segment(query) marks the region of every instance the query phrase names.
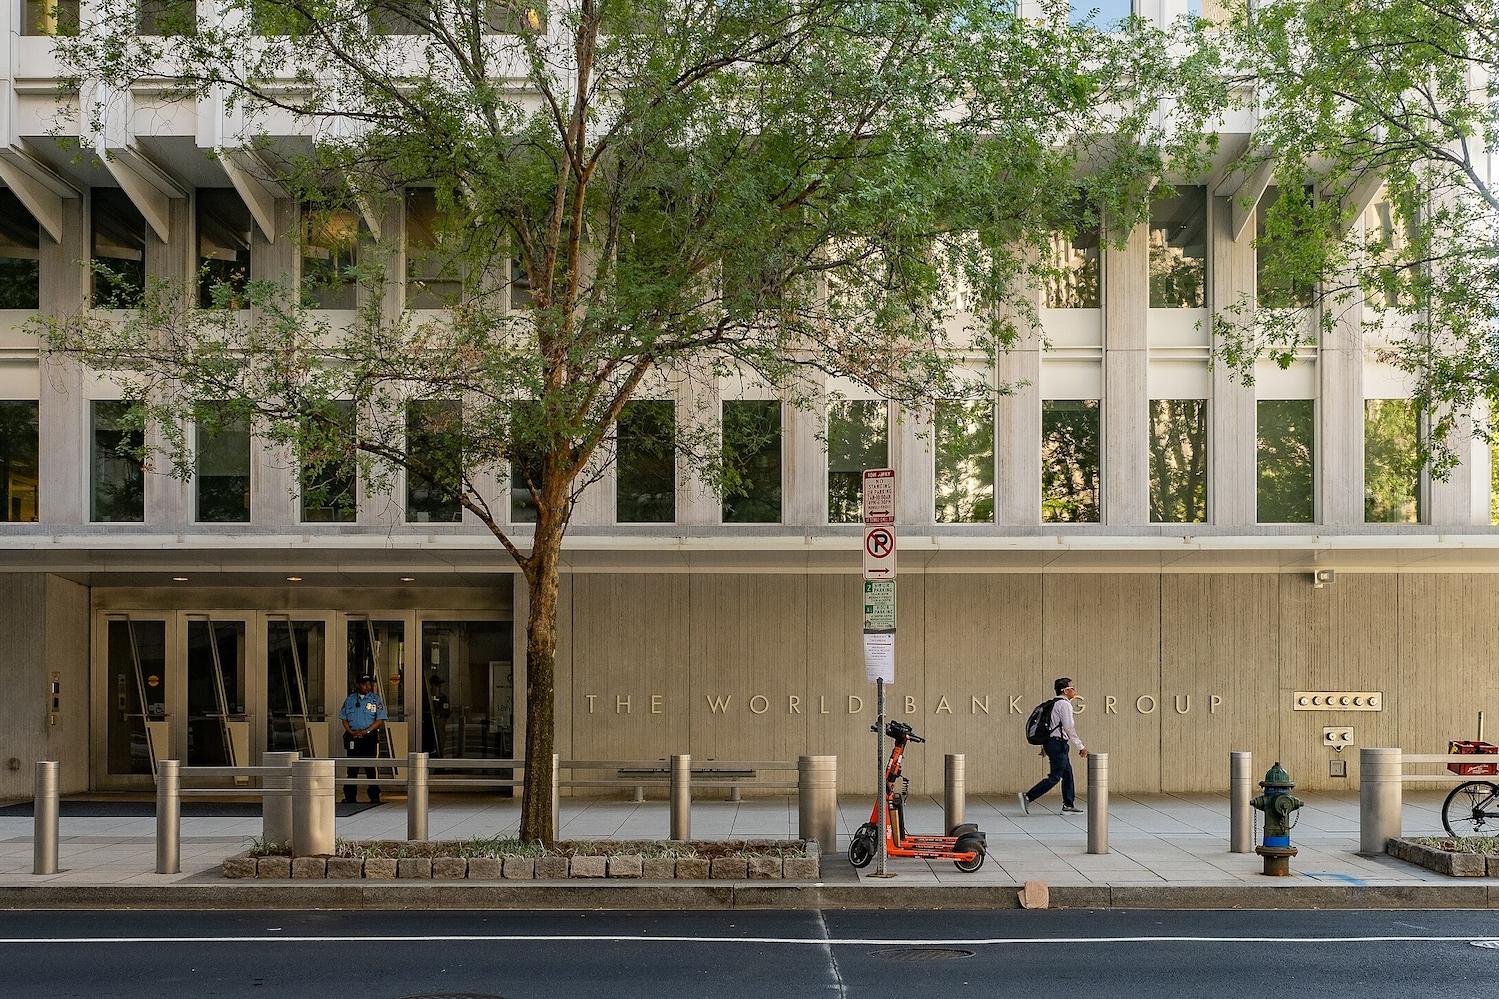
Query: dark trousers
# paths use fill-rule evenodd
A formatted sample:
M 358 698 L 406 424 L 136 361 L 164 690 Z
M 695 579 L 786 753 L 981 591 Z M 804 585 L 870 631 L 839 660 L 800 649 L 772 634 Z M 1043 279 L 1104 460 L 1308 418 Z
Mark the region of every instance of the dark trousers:
M 1027 792 L 1026 798 L 1032 802 L 1045 794 L 1060 781 L 1064 806 L 1070 807 L 1075 805 L 1075 785 L 1072 767 L 1069 756 L 1069 744 L 1065 739 L 1050 738 L 1043 748 L 1050 765 L 1049 774 Z
M 376 731 L 358 735 L 344 734 L 345 746 L 348 756 L 358 758 L 375 758 L 378 754 L 379 739 Z M 375 767 L 348 767 L 347 778 L 355 779 L 361 774 L 361 768 L 370 780 L 378 778 Z M 353 803 L 357 798 L 357 788 L 353 783 L 344 786 L 343 801 Z M 380 801 L 380 788 L 376 785 L 370 785 L 367 790 L 369 799 L 372 803 Z

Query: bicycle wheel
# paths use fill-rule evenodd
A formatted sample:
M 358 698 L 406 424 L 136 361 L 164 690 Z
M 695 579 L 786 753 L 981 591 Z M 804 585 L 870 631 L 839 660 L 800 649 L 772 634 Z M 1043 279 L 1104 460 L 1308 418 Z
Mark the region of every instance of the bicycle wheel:
M 1446 798 L 1442 811 L 1443 824 L 1449 834 L 1456 838 L 1499 835 L 1499 785 L 1486 781 L 1469 781 L 1455 787 Z

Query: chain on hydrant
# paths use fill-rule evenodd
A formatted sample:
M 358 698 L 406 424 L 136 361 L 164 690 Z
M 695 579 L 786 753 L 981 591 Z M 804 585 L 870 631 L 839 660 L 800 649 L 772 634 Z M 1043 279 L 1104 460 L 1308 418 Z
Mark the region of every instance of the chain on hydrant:
M 1290 830 L 1297 820 L 1296 812 L 1305 805 L 1303 801 L 1290 793 L 1295 786 L 1286 770 L 1276 761 L 1259 784 L 1263 792 L 1251 801 L 1251 806 L 1264 814 L 1264 830 L 1262 842 L 1254 851 L 1264 859 L 1263 874 L 1271 876 L 1290 876 L 1289 860 L 1298 853 L 1290 841 Z

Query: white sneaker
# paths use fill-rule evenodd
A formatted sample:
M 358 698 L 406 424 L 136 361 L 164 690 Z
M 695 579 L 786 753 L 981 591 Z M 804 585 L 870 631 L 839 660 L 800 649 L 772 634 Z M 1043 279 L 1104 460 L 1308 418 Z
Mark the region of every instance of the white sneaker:
M 1029 815 L 1029 801 L 1024 791 L 1017 794 L 1022 814 Z
M 1061 814 L 1082 814 L 1083 810 L 1074 806 L 1064 806 L 1061 809 Z

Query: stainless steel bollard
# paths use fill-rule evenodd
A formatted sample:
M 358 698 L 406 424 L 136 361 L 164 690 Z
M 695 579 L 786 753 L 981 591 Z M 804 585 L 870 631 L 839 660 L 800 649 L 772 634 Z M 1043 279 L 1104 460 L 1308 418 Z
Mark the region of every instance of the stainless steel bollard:
M 300 754 L 294 751 L 263 753 L 263 765 L 267 767 L 281 767 L 286 769 L 283 774 L 268 776 L 264 779 L 262 803 L 263 820 L 262 825 L 262 837 L 266 842 L 289 844 L 292 836 L 291 766 Z
M 33 874 L 38 875 L 49 875 L 58 873 L 59 838 L 60 834 L 59 763 L 55 761 L 39 761 L 35 763 L 34 780 L 34 861 Z
M 334 852 L 335 838 L 335 761 L 331 759 L 299 759 L 293 764 L 292 777 L 293 820 L 292 857 L 330 855 Z
M 956 826 L 965 822 L 966 806 L 966 758 L 964 754 L 947 754 L 944 758 L 944 815 L 945 831 L 949 836 Z
M 553 754 L 551 770 L 551 823 L 553 840 L 560 839 L 560 754 Z
M 1087 822 L 1088 854 L 1109 854 L 1108 837 L 1109 775 L 1108 753 L 1090 753 L 1087 759 L 1087 775 L 1088 795 Z
M 158 762 L 157 773 L 156 825 L 156 874 L 180 874 L 180 762 L 175 760 L 163 760 Z
M 1250 803 L 1254 790 L 1253 757 L 1251 752 L 1235 751 L 1230 753 L 1230 853 L 1251 854 L 1254 848 L 1253 833 L 1253 815 Z
M 424 752 L 409 752 L 407 762 L 407 841 L 423 841 L 428 839 L 429 799 L 429 781 L 430 777 L 429 754 Z
M 816 840 L 821 854 L 837 853 L 837 757 L 831 755 L 803 756 L 798 757 L 798 835 L 804 840 Z
M 670 788 L 670 839 L 677 841 L 686 841 L 690 839 L 691 816 L 691 754 L 671 755 Z
M 1360 748 L 1360 854 L 1381 855 L 1385 853 L 1387 840 L 1402 836 L 1403 787 L 1402 782 L 1403 754 L 1400 748 Z

